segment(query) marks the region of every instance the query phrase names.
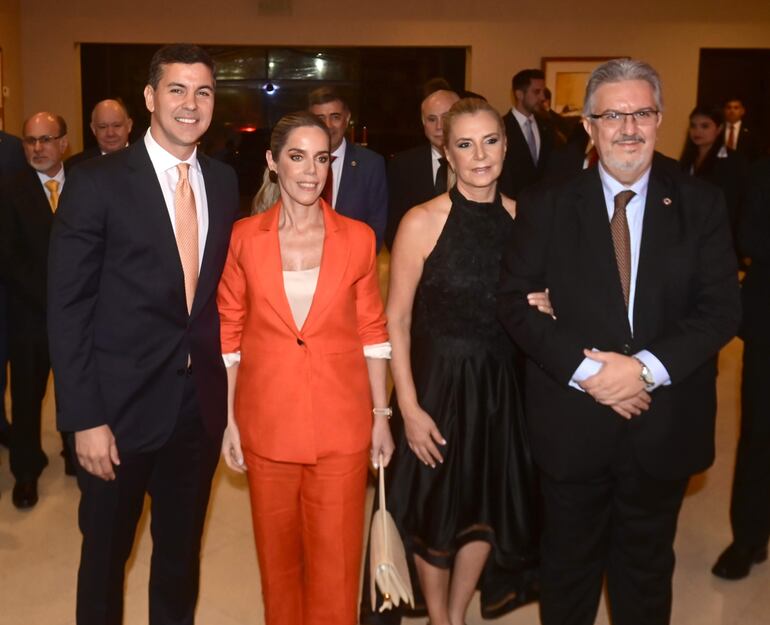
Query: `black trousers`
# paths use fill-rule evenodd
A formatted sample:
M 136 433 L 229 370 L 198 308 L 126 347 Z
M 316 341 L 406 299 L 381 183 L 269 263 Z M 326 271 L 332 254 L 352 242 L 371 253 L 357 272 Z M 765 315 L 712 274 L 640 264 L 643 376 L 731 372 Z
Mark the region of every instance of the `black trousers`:
M 38 335 L 28 334 L 13 337 L 9 345 L 9 351 L 11 370 L 11 393 L 12 427 L 10 442 L 10 461 L 11 471 L 17 480 L 37 479 L 48 462 L 41 445 L 41 409 L 50 370 L 47 336 L 43 327 Z
M 734 541 L 738 544 L 752 549 L 767 545 L 770 535 L 770 409 L 768 405 L 767 384 L 770 371 L 770 346 L 747 341 L 744 347 L 743 362 L 741 431 L 738 445 L 731 503 L 731 519 Z
M 672 597 L 671 584 L 675 560 L 673 546 L 678 516 L 688 479 L 665 481 L 648 476 L 638 464 L 628 439 L 618 445 L 613 461 L 601 475 L 589 480 L 573 482 L 557 481 L 546 475 L 540 476 L 544 505 L 544 525 L 541 546 L 541 589 L 540 612 L 542 625 L 594 625 L 605 575 L 613 625 L 668 625 L 670 618 Z
M 149 625 L 193 625 L 198 592 L 200 544 L 212 479 L 218 461 L 221 440 L 213 440 L 203 427 L 192 377 L 187 377 L 182 405 L 175 429 L 161 448 L 147 453 L 121 454 L 121 464 L 115 468 L 117 479 L 108 483 L 78 468 L 78 481 L 81 492 L 79 523 L 83 538 L 77 593 L 77 625 L 118 625 L 122 623 L 125 566 L 134 542 L 136 527 L 142 511 L 145 492 L 151 497 L 151 532 L 153 543 L 149 589 Z

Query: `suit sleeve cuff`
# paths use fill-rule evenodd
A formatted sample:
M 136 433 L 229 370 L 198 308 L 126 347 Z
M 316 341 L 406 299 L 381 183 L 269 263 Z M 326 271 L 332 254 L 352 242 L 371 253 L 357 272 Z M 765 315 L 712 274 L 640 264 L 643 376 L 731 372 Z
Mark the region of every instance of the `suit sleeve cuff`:
M 647 350 L 643 350 L 633 355 L 645 364 L 649 370 L 655 383 L 649 390 L 653 390 L 660 386 L 667 386 L 671 384 L 670 376 L 666 368 L 656 356 Z

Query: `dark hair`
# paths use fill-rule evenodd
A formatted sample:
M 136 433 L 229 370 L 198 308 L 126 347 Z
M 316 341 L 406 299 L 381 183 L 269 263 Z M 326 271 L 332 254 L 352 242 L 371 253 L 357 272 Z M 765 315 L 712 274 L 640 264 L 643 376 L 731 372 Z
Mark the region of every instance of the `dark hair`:
M 714 165 L 718 157 L 717 155 L 724 145 L 724 136 L 722 132 L 718 133 L 716 138 L 702 162 L 696 168 L 696 163 L 698 155 L 698 148 L 691 140 L 688 127 L 685 143 L 680 158 L 680 167 L 688 174 L 693 167 L 695 175 L 700 175 L 710 172 Z M 688 118 L 690 122 L 697 116 L 707 117 L 713 121 L 718 128 L 724 124 L 724 117 L 721 108 L 710 105 L 701 105 L 696 106 L 691 112 Z
M 745 107 L 743 99 L 735 94 L 732 95 L 732 96 L 725 99 L 724 102 L 723 107 L 726 107 L 729 103 L 733 102 L 737 102 L 743 107 Z
M 422 86 L 422 98 L 423 100 L 437 91 L 453 91 L 453 90 L 449 82 L 443 77 L 434 77 L 425 82 Z
M 316 127 L 323 131 L 329 142 L 331 141 L 328 128 L 319 118 L 308 111 L 300 111 L 286 115 L 280 119 L 273 129 L 270 138 L 270 149 L 273 159 L 277 161 L 287 142 L 288 137 L 293 130 L 304 127 Z M 277 200 L 280 194 L 280 190 L 277 184 L 277 178 L 271 175 L 273 172 L 266 168 L 262 184 L 252 202 L 251 215 L 263 212 L 271 207 Z
M 148 83 L 153 89 L 157 89 L 163 73 L 163 66 L 175 63 L 190 64 L 202 63 L 210 69 L 213 78 L 215 79 L 215 63 L 207 51 L 197 45 L 191 44 L 171 44 L 161 48 L 155 52 L 150 63 L 148 75 Z
M 544 80 L 545 78 L 543 71 L 536 69 L 526 69 L 520 71 L 512 77 L 512 89 L 514 92 L 518 90 L 525 91 L 529 88 L 532 80 Z
M 324 86 L 311 91 L 308 97 L 308 108 L 314 106 L 321 105 L 336 101 L 340 101 L 345 109 L 349 110 L 348 104 L 338 91 L 332 87 Z
M 544 94 L 545 100 L 546 100 L 550 101 L 552 98 L 552 94 L 551 90 L 547 87 L 545 87 L 544 90 Z

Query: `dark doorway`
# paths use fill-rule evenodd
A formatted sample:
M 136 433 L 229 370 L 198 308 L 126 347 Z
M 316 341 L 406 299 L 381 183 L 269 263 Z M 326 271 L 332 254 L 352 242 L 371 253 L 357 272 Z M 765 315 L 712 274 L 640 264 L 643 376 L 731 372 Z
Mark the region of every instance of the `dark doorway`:
M 443 75 L 457 91 L 465 88 L 466 47 L 423 48 L 409 47 L 302 48 L 243 46 L 205 46 L 214 58 L 218 68 L 217 97 L 214 119 L 200 146 L 206 153 L 229 162 L 237 169 L 243 199 L 251 198 L 258 187 L 264 165 L 264 155 L 271 127 L 283 114 L 307 107 L 307 93 L 324 84 L 335 86 L 347 99 L 353 113 L 349 136 L 386 156 L 415 145 L 423 139 L 419 115 L 422 84 L 430 78 Z M 84 146 L 95 145 L 89 128 L 91 108 L 101 99 L 119 97 L 126 103 L 134 120 L 134 140 L 142 136 L 149 123 L 142 94 L 151 57 L 160 45 L 120 44 L 80 44 L 81 62 Z
M 736 98 L 742 101 L 746 109 L 745 123 L 759 138 L 764 154 L 770 144 L 770 49 L 701 49 L 700 54 L 698 89 L 698 103 L 721 105 L 729 98 Z

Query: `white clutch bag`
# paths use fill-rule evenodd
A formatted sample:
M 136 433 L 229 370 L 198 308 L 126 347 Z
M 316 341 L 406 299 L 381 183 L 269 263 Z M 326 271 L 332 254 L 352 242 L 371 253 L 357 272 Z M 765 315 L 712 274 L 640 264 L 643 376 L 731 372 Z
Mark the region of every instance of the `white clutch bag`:
M 383 597 L 383 603 L 379 611 L 389 610 L 403 602 L 414 608 L 414 598 L 404 546 L 392 516 L 386 509 L 384 481 L 384 469 L 382 455 L 379 459 L 379 507 L 372 519 L 370 533 L 370 560 L 371 600 L 372 610 L 376 610 L 376 589 L 378 588 Z

